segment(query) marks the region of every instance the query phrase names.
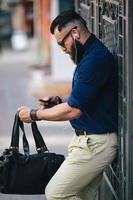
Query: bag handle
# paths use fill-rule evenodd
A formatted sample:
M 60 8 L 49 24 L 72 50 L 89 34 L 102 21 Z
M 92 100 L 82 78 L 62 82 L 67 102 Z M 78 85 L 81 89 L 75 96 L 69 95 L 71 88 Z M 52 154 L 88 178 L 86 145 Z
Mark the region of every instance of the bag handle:
M 42 152 L 48 151 L 48 149 L 45 142 L 44 141 L 42 136 L 37 126 L 36 122 L 32 122 L 31 125 L 32 131 L 36 146 L 36 151 L 37 149 L 38 153 L 44 151 Z
M 11 140 L 10 149 L 14 151 L 19 151 L 19 131 L 20 127 L 23 133 L 23 149 L 26 156 L 29 156 L 29 144 L 27 139 L 26 136 L 24 128 L 24 124 L 23 123 L 20 119 L 18 113 L 18 111 L 15 115 L 15 118 L 12 131 L 12 136 Z M 41 134 L 38 129 L 37 125 L 34 121 L 32 124 L 31 122 L 31 126 L 34 139 L 36 147 L 37 152 L 39 153 L 43 151 L 43 152 L 48 151 L 47 147 L 43 139 Z
M 10 148 L 11 148 L 18 151 L 19 149 L 19 125 L 17 121 L 18 121 L 18 118 L 17 113 L 16 113 L 13 126 L 12 133 L 11 141 Z
M 15 152 L 16 150 L 18 153 L 19 149 L 19 135 L 20 127 L 23 133 L 23 149 L 26 156 L 29 156 L 29 144 L 27 139 L 26 136 L 23 123 L 24 122 L 20 121 L 18 113 L 18 111 L 15 115 L 14 123 L 13 125 L 12 134 L 10 146 L 9 148 L 13 151 Z

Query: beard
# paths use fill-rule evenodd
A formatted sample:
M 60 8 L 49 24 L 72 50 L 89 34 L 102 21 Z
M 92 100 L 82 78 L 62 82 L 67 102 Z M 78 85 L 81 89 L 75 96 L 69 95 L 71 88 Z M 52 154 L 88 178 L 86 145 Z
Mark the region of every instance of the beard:
M 84 52 L 84 48 L 83 44 L 82 44 L 78 41 L 75 39 L 73 39 L 73 43 L 71 47 L 71 51 L 70 56 L 72 60 L 75 64 L 78 64 L 81 60 L 83 56 Z

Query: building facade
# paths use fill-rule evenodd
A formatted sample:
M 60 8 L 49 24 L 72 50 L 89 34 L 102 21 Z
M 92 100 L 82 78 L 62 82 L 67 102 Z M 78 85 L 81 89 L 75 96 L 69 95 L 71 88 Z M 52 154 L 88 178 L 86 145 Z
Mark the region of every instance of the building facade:
M 89 28 L 109 49 L 114 55 L 118 61 L 119 79 L 119 93 L 118 91 L 119 99 L 119 131 L 118 135 L 119 145 L 118 154 L 117 158 L 112 165 L 110 165 L 104 173 L 104 179 L 101 187 L 99 191 L 98 198 L 100 200 L 106 199 L 111 200 L 129 200 L 133 199 L 133 157 L 132 155 L 133 149 L 133 88 L 132 78 L 133 78 L 133 19 L 133 0 L 81 0 L 79 1 L 75 1 L 75 8 L 78 13 L 86 20 Z

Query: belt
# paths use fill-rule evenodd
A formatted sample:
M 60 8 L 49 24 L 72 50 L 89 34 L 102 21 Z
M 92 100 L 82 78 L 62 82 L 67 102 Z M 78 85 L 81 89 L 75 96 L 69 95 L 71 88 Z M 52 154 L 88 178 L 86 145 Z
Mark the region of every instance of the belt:
M 81 130 L 79 130 L 75 129 L 75 132 L 77 136 L 84 135 L 86 135 L 95 134 L 93 133 Z
M 92 135 L 97 134 L 93 132 L 89 132 L 81 130 L 75 129 L 75 132 L 77 136 L 83 135 L 87 136 L 85 135 Z M 112 133 L 114 132 L 105 132 L 107 133 L 103 133 L 103 134 Z M 99 133 L 99 135 L 100 135 L 100 134 Z

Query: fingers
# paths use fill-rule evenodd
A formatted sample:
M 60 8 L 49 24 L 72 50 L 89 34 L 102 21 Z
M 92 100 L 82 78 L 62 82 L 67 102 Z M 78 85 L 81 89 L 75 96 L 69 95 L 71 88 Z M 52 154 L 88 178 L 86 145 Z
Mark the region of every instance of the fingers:
M 62 103 L 62 101 L 60 97 L 58 96 L 50 96 L 48 97 L 47 97 L 39 99 L 40 103 L 40 109 L 50 108 L 58 104 Z
M 22 106 L 18 108 L 18 112 L 19 112 L 24 109 L 29 108 L 25 106 Z
M 31 123 L 32 121 L 30 117 L 30 110 L 32 110 L 28 107 L 26 106 L 22 106 L 18 108 L 19 116 L 20 120 L 27 123 Z
M 47 97 L 40 98 L 39 101 L 46 102 L 51 100 L 55 97 L 53 96 L 45 96 Z
M 40 109 L 43 109 L 47 108 L 48 104 L 48 102 L 43 101 L 45 100 L 39 99 L 40 105 Z
M 40 105 L 40 109 L 50 108 L 49 107 L 49 103 L 53 101 L 51 100 L 54 99 L 54 96 L 46 96 L 48 97 L 41 98 L 39 99 Z

